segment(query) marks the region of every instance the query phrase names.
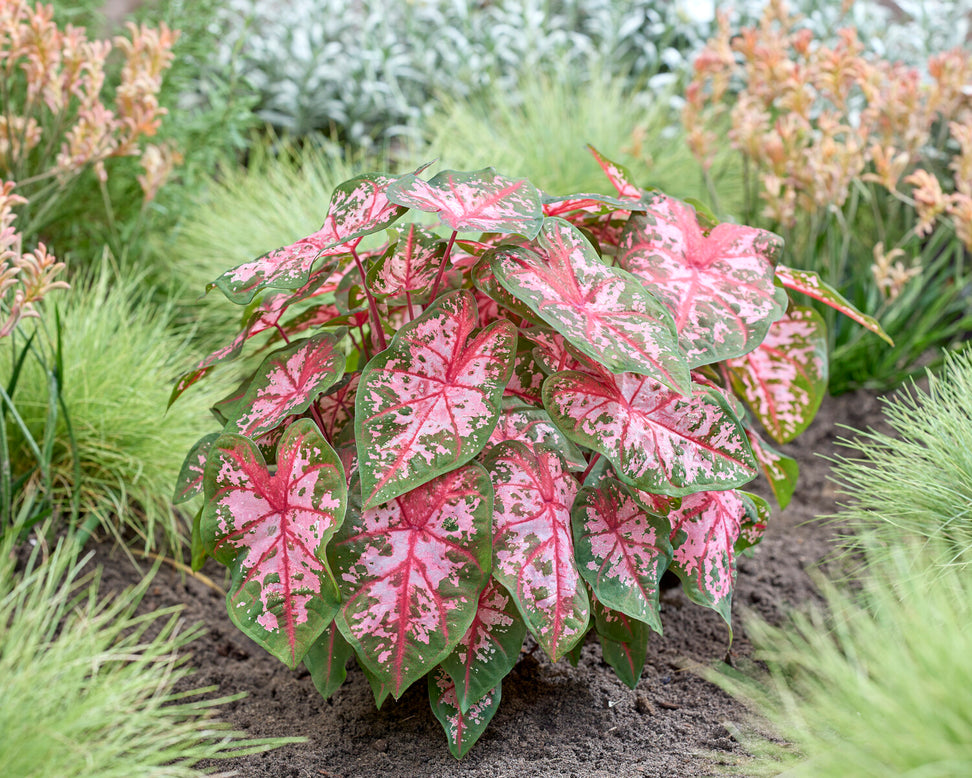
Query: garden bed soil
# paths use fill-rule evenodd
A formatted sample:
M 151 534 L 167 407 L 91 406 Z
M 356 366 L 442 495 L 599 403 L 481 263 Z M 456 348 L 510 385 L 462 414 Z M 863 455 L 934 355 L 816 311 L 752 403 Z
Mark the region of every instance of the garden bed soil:
M 743 707 L 689 669 L 695 663 L 712 664 L 728 656 L 734 662 L 749 656 L 752 650 L 740 623 L 740 613 L 747 609 L 775 622 L 790 608 L 816 596 L 809 572 L 833 551 L 833 524 L 811 520 L 834 511 L 835 488 L 828 478 L 836 438 L 849 435 L 837 425 L 881 427 L 881 404 L 873 394 L 856 393 L 826 399 L 816 421 L 797 442 L 781 448 L 800 462 L 800 481 L 790 507 L 776 512 L 765 537 L 749 558 L 741 558 L 734 598 L 735 636 L 730 649 L 727 629 L 718 614 L 691 603 L 678 587 L 663 594 L 663 637 L 652 634 L 647 662 L 636 690 L 628 689 L 602 660 L 597 639 L 590 635 L 576 668 L 564 660 L 554 664 L 529 641 L 512 674 L 503 682 L 501 707 L 483 736 L 460 763 L 450 756 L 441 727 L 431 713 L 424 681 L 414 684 L 397 702 L 389 698 L 377 711 L 366 678 L 351 661 L 346 683 L 328 701 L 321 700 L 306 670 L 291 671 L 246 638 L 229 622 L 223 597 L 212 588 L 165 565 L 161 567 L 143 603 L 150 609 L 184 602 L 186 622 L 204 622 L 209 632 L 193 644 L 193 686 L 218 685 L 220 694 L 247 692 L 247 698 L 221 707 L 223 719 L 254 737 L 305 736 L 308 742 L 218 764 L 248 778 L 521 778 L 608 778 L 719 775 L 746 753 L 723 724 L 747 719 Z M 96 562 L 103 565 L 106 589 L 133 583 L 138 577 L 124 551 L 104 545 L 97 548 Z M 220 585 L 226 584 L 223 568 L 209 560 L 202 572 Z

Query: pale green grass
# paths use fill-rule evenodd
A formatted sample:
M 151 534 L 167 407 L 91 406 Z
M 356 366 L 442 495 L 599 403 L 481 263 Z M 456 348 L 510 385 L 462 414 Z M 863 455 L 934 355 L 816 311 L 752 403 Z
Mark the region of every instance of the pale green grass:
M 70 415 L 81 478 L 77 482 L 67 426 L 60 417 L 51 461 L 56 502 L 66 505 L 78 498 L 82 515 L 121 535 L 134 532 L 147 550 L 161 537 L 171 550 L 179 549 L 187 532 L 183 520 L 172 511 L 170 498 L 183 458 L 193 443 L 212 428 L 205 395 L 197 390 L 166 412 L 166 405 L 173 381 L 189 357 L 184 339 L 170 330 L 173 314 L 171 308 L 156 308 L 148 298 L 141 278 L 125 278 L 105 264 L 97 274 L 75 277 L 59 303 L 64 367 L 62 397 Z M 36 439 L 43 439 L 48 389 L 43 372 L 28 359 L 17 389 L 14 402 Z M 33 467 L 36 462 L 16 429 L 8 424 L 14 475 Z M 0 340 L 0 381 L 6 382 L 11 365 L 10 344 Z M 53 315 L 45 320 L 49 330 L 53 328 Z
M 98 575 L 85 570 L 84 560 L 78 560 L 70 537 L 64 540 L 44 559 L 37 548 L 23 571 L 17 574 L 12 532 L 0 547 L 0 775 L 10 778 L 130 778 L 204 775 L 193 766 L 201 760 L 258 753 L 294 740 L 251 740 L 213 718 L 221 704 L 237 697 L 212 698 L 213 688 L 176 692 L 176 687 L 191 671 L 186 665 L 186 648 L 202 631 L 197 627 L 185 628 L 175 607 L 139 615 L 134 611 L 150 580 L 114 597 L 98 595 Z
M 927 560 L 918 548 L 905 544 L 881 553 L 866 570 L 857 595 L 833 584 L 822 585 L 826 606 L 795 615 L 790 623 L 778 628 L 750 619 L 745 628 L 770 672 L 757 682 L 737 674 L 714 676 L 715 681 L 749 703 L 789 745 L 783 748 L 764 739 L 747 742 L 763 758 L 737 765 L 738 774 L 805 776 L 816 778 L 886 778 L 897 776 L 940 778 L 972 775 L 972 600 L 972 566 L 942 568 Z
M 891 429 L 890 434 L 869 430 L 841 442 L 852 452 L 839 458 L 833 472 L 844 500 L 837 517 L 853 531 L 844 541 L 850 549 L 858 549 L 862 537 L 872 546 L 871 557 L 900 543 L 902 538 L 915 538 L 930 544 L 935 564 L 971 566 L 972 560 L 972 352 L 946 357 L 944 369 L 939 375 L 929 374 L 928 392 L 914 385 L 885 400 L 884 416 Z

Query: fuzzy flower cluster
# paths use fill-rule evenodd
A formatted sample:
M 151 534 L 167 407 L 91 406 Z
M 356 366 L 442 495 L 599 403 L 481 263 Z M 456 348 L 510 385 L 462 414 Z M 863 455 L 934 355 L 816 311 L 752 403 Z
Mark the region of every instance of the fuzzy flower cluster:
M 15 217 L 13 206 L 23 203 L 25 199 L 13 194 L 14 182 L 0 182 L 0 338 L 8 336 L 23 318 L 39 317 L 36 306 L 51 290 L 68 288 L 68 283 L 54 279 L 65 267 L 41 243 L 31 252 L 21 252 L 22 240 L 14 225 Z
M 757 177 L 764 218 L 783 228 L 794 228 L 800 220 L 843 207 L 855 181 L 872 181 L 903 199 L 899 184 L 910 183 L 918 222 L 916 233 L 927 234 L 941 215 L 949 216 L 960 239 L 972 251 L 972 54 L 959 48 L 931 56 L 924 70 L 868 55 L 854 28 L 841 29 L 834 44 L 824 44 L 782 0 L 771 0 L 757 25 L 732 34 L 727 14 L 719 14 L 718 31 L 695 61 L 693 79 L 687 90 L 683 118 L 692 152 L 709 167 L 728 124 L 728 141 L 743 155 L 749 172 Z M 940 182 L 927 165 L 928 149 L 956 147 L 960 148 L 951 165 L 955 181 Z M 874 269 L 880 287 L 890 295 L 901 288 L 901 264 L 882 254 Z
M 104 161 L 112 157 L 141 155 L 145 175 L 139 178 L 147 200 L 153 198 L 179 157 L 168 148 L 143 142 L 155 135 L 166 109 L 157 101 L 162 79 L 173 58 L 172 48 L 179 34 L 161 24 L 157 29 L 128 24 L 128 35 L 116 36 L 112 42 L 88 39 L 84 30 L 68 24 L 62 31 L 53 20 L 53 6 L 31 6 L 24 0 L 0 0 L 0 78 L 4 83 L 4 107 L 0 120 L 0 171 L 22 184 L 54 177 L 62 182 L 91 165 L 102 182 L 108 179 Z M 113 47 L 124 55 L 120 82 L 110 105 L 102 99 L 106 61 Z

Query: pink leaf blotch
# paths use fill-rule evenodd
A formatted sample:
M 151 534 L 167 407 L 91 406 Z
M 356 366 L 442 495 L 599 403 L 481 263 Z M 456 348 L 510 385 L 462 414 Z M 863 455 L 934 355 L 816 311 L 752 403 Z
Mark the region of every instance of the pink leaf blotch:
M 228 429 L 254 439 L 278 426 L 286 417 L 304 412 L 317 397 L 328 389 L 344 374 L 345 357 L 337 348 L 339 334 L 326 333 L 293 343 L 268 355 L 260 365 L 228 422 Z
M 718 225 L 707 235 L 703 234 L 694 210 L 688 204 L 655 192 L 646 213 L 631 216 L 621 238 L 617 264 L 640 279 L 645 288 L 672 310 L 682 349 L 692 367 L 742 355 L 756 347 L 772 322 L 782 316 L 786 307 L 786 296 L 774 286 L 774 266 L 783 241 L 774 234 L 762 230 L 726 223 Z
M 539 251 L 513 246 L 500 247 L 487 254 L 494 276 L 508 291 L 522 301 L 581 352 L 603 364 L 613 372 L 633 372 L 650 376 L 675 390 L 688 392 L 690 388 L 689 370 L 678 348 L 674 323 L 667 308 L 652 297 L 635 277 L 623 270 L 605 264 L 583 234 L 569 222 L 556 218 L 547 218 L 537 240 Z
M 381 230 L 391 225 L 406 212 L 407 208 L 391 202 L 386 195 L 386 188 L 398 178 L 378 173 L 369 173 L 350 179 L 337 186 L 332 194 L 324 224 L 317 234 L 329 250 L 359 239 L 364 236 Z
M 327 551 L 345 600 L 337 618 L 338 627 L 370 671 L 398 699 L 408 686 L 445 658 L 463 637 L 476 615 L 480 592 L 488 579 L 491 553 L 490 520 L 492 505 L 489 476 L 480 465 L 470 462 L 378 507 L 361 510 L 353 498 L 344 526 Z
M 428 676 L 428 690 L 433 713 L 442 726 L 447 738 L 450 751 L 457 759 L 461 759 L 479 738 L 497 711 L 501 697 L 501 689 L 499 685 L 489 691 L 480 699 L 464 711 L 460 710 L 457 699 L 455 684 L 448 674 L 439 667 Z
M 588 149 L 612 184 L 621 198 L 635 200 L 640 199 L 644 193 L 632 180 L 630 173 L 622 166 L 608 159 L 592 146 L 588 145 Z
M 712 488 L 723 489 L 743 484 L 753 479 L 758 471 L 743 428 L 722 395 L 696 384 L 691 396 L 683 396 L 646 377 L 630 373 L 615 375 L 604 372 L 598 377 L 571 370 L 548 377 L 544 385 L 544 404 L 551 417 L 570 439 L 607 457 L 622 480 L 648 492 L 677 496 Z
M 545 446 L 560 453 L 571 470 L 583 471 L 588 465 L 583 453 L 560 431 L 543 408 L 525 405 L 513 398 L 505 397 L 500 418 L 480 456 L 484 457 L 496 445 L 508 440 L 521 442 L 532 450 L 537 446 Z
M 365 508 L 380 504 L 474 458 L 485 445 L 499 417 L 503 390 L 511 375 L 516 348 L 516 329 L 509 321 L 497 321 L 474 335 L 478 320 L 474 299 L 468 291 L 457 291 L 442 296 L 417 319 L 399 329 L 388 348 L 374 357 L 362 372 L 356 402 L 355 429 Z
M 751 429 L 747 428 L 747 432 L 754 455 L 768 481 L 777 503 L 781 510 L 786 508 L 790 501 L 795 490 L 799 474 L 799 465 L 795 459 L 785 456 L 768 445 Z
M 774 441 L 781 443 L 790 442 L 808 427 L 818 410 L 827 389 L 828 379 L 828 347 L 826 326 L 820 315 L 810 308 L 793 308 L 784 318 L 774 323 L 758 348 L 743 357 L 727 361 L 735 390 L 746 402 Z
M 368 272 L 368 283 L 374 293 L 383 296 L 399 295 L 406 292 L 413 293 L 421 292 L 432 284 L 443 258 L 447 244 L 431 231 L 415 224 L 410 224 L 402 234 L 399 240 L 389 248 L 375 263 Z
M 531 451 L 521 443 L 507 442 L 496 447 L 487 459 L 494 491 L 493 539 L 494 575 L 512 595 L 528 627 L 542 648 L 556 661 L 582 639 L 586 632 L 589 619 L 589 604 L 586 589 L 575 564 L 570 528 L 570 510 L 578 489 L 577 483 L 566 468 L 559 454 L 543 448 Z
M 535 237 L 543 220 L 540 192 L 526 179 L 515 180 L 498 175 L 491 167 L 473 172 L 442 171 L 427 182 L 411 174 L 402 177 L 388 187 L 387 194 L 390 200 L 404 206 L 438 214 L 445 223 L 458 232 L 470 231 L 516 233 L 531 239 Z
M 579 493 L 572 509 L 572 524 L 577 563 L 582 576 L 592 588 L 598 601 L 610 608 L 646 624 L 659 633 L 662 629 L 659 611 L 659 581 L 671 562 L 672 550 L 669 540 L 670 526 L 666 518 L 650 514 L 632 496 L 624 485 L 613 479 L 604 479 L 597 488 L 584 487 Z
M 172 500 L 173 504 L 180 504 L 198 495 L 203 493 L 203 484 L 205 465 L 213 444 L 218 437 L 220 433 L 212 433 L 205 436 L 194 445 L 185 459 L 178 476 L 174 495 Z
M 207 553 L 232 569 L 232 582 L 226 598 L 230 617 L 244 633 L 293 668 L 331 621 L 338 607 L 336 584 L 324 559 L 324 547 L 343 519 L 348 496 L 343 469 L 338 457 L 309 420 L 300 420 L 287 429 L 278 447 L 275 472 L 271 473 L 257 447 L 249 439 L 233 434 L 222 435 L 214 444 L 206 466 L 204 482 L 206 502 L 200 531 Z
M 519 614 L 512 598 L 492 577 L 480 596 L 477 613 L 470 627 L 453 651 L 442 661 L 441 666 L 449 675 L 455 684 L 459 709 L 464 713 L 493 689 L 513 668 L 518 658 L 526 632 L 526 626 Z

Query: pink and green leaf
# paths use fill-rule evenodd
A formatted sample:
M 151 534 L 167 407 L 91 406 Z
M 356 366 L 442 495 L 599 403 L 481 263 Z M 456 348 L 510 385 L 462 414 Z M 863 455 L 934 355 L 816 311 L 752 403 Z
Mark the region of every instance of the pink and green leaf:
M 596 599 L 592 608 L 595 619 L 595 628 L 598 634 L 604 659 L 614 670 L 620 680 L 633 689 L 637 686 L 646 660 L 648 643 L 652 627 L 623 613 L 612 610 Z
M 343 375 L 345 357 L 336 347 L 341 333 L 326 332 L 319 335 L 293 343 L 268 355 L 255 373 L 234 413 L 228 420 L 228 428 L 243 435 L 255 438 L 273 429 L 289 416 L 303 413 L 317 397 L 333 385 Z
M 518 612 L 512 598 L 492 577 L 480 596 L 478 609 L 473 622 L 454 650 L 439 665 L 447 672 L 454 683 L 458 707 L 464 713 L 500 683 L 516 664 L 526 632 L 526 626 Z
M 206 461 L 213 444 L 221 433 L 211 433 L 200 439 L 192 448 L 184 461 L 177 479 L 174 495 L 172 499 L 173 505 L 181 504 L 198 495 L 203 493 L 203 482 Z
M 758 472 L 745 432 L 723 396 L 697 384 L 690 396 L 683 396 L 646 377 L 630 373 L 615 375 L 604 372 L 598 377 L 574 371 L 567 371 L 550 376 L 544 384 L 544 405 L 553 420 L 570 440 L 607 456 L 621 480 L 648 492 L 673 496 L 680 496 L 707 489 L 725 489 L 751 481 Z
M 649 292 L 663 302 L 673 314 L 681 346 L 692 367 L 740 356 L 752 350 L 764 337 L 771 323 L 784 314 L 787 300 L 774 284 L 774 267 L 783 242 L 778 236 L 762 230 L 726 223 L 718 225 L 707 235 L 703 234 L 694 210 L 682 201 L 657 193 L 652 196 L 647 212 L 632 215 L 621 238 L 618 265 L 639 278 Z
M 344 601 L 337 618 L 338 626 L 362 662 L 396 699 L 416 680 L 449 655 L 472 624 L 477 612 L 480 594 L 489 577 L 491 551 L 490 518 L 492 510 L 491 489 L 487 472 L 474 462 L 443 475 L 377 507 L 361 510 L 354 484 L 348 514 L 341 531 L 328 548 L 328 555 L 338 579 Z
M 387 349 L 374 357 L 364 369 L 356 396 L 355 427 L 365 507 L 372 507 L 404 493 L 471 460 L 483 449 L 499 418 L 503 391 L 510 377 L 516 348 L 516 328 L 508 321 L 497 321 L 474 335 L 479 320 L 472 295 L 464 290 L 443 295 L 421 316 L 400 329 Z
M 512 375 L 504 391 L 504 398 L 517 400 L 522 404 L 541 406 L 542 402 L 542 385 L 546 375 L 537 362 L 533 355 L 531 348 L 524 348 L 522 340 L 515 358 Z M 530 345 L 528 340 L 525 345 Z
M 583 454 L 561 431 L 552 421 L 544 408 L 524 405 L 516 399 L 506 397 L 503 401 L 503 408 L 498 422 L 480 456 L 485 456 L 495 446 L 505 441 L 519 441 L 532 450 L 537 446 L 545 446 L 560 453 L 570 470 L 581 471 L 586 468 L 587 462 Z
M 526 179 L 514 180 L 498 175 L 491 167 L 473 172 L 442 171 L 427 182 L 411 174 L 402 177 L 388 187 L 387 196 L 394 202 L 407 207 L 438 214 L 442 220 L 457 232 L 473 231 L 521 234 L 530 239 L 535 237 L 543 220 L 540 192 Z
M 680 507 L 668 516 L 672 527 L 670 538 L 674 550 L 672 568 L 682 581 L 685 593 L 694 602 L 717 611 L 727 623 L 731 624 L 731 598 L 736 576 L 736 545 L 742 534 L 743 523 L 749 519 L 743 496 L 737 490 L 701 492 L 685 496 Z
M 337 186 L 333 192 L 323 226 L 317 234 L 328 249 L 357 240 L 366 235 L 380 231 L 398 220 L 408 209 L 390 201 L 386 195 L 387 187 L 398 178 L 378 173 L 369 173 L 350 179 Z
M 884 331 L 876 319 L 860 311 L 838 292 L 821 279 L 818 274 L 811 271 L 796 269 L 781 265 L 776 268 L 776 278 L 785 288 L 802 293 L 837 310 L 876 334 L 888 343 L 893 346 L 893 341 Z
M 499 685 L 489 691 L 464 712 L 459 709 L 454 682 L 446 672 L 439 667 L 427 677 L 430 701 L 433 713 L 444 729 L 450 751 L 456 759 L 461 759 L 481 736 L 498 709 L 501 697 L 501 689 Z
M 316 401 L 316 408 L 323 427 L 322 431 L 327 439 L 333 444 L 346 429 L 352 426 L 356 394 L 361 373 L 354 373 L 345 376 Z
M 555 662 L 584 637 L 589 620 L 589 604 L 586 589 L 575 564 L 570 528 L 570 509 L 579 488 L 558 453 L 542 448 L 532 451 L 520 442 L 505 442 L 494 448 L 487 460 L 494 491 L 493 536 L 494 576 L 512 595 L 529 629 L 543 648 Z
M 651 377 L 678 391 L 689 391 L 690 385 L 688 368 L 678 348 L 674 323 L 667 308 L 652 297 L 635 277 L 623 270 L 604 263 L 584 235 L 568 221 L 548 217 L 537 240 L 540 251 L 513 246 L 498 247 L 487 255 L 495 277 L 508 291 L 522 301 L 580 351 L 615 372 L 634 372 Z
M 738 492 L 744 504 L 745 515 L 741 523 L 740 535 L 735 546 L 736 551 L 741 551 L 759 543 L 762 539 L 771 516 L 771 512 L 768 502 L 760 496 L 747 492 Z
M 799 477 L 799 466 L 796 460 L 780 453 L 767 444 L 751 429 L 747 428 L 747 433 L 753 452 L 781 510 L 786 508 L 792 497 Z
M 444 256 L 447 244 L 432 231 L 415 224 L 409 224 L 396 243 L 394 243 L 372 266 L 367 273 L 368 285 L 375 294 L 383 296 L 395 296 L 406 292 L 419 293 L 431 286 Z
M 670 526 L 666 518 L 650 514 L 632 496 L 624 485 L 613 479 L 604 479 L 597 488 L 581 488 L 573 505 L 572 524 L 577 564 L 582 576 L 592 588 L 598 601 L 611 608 L 646 624 L 659 633 L 662 629 L 659 611 L 659 581 L 672 560 L 672 550 L 669 540 Z
M 309 420 L 298 421 L 287 430 L 279 445 L 272 474 L 254 443 L 240 435 L 224 434 L 213 445 L 204 474 L 206 504 L 200 531 L 207 552 L 232 570 L 232 582 L 226 598 L 230 617 L 243 632 L 291 667 L 295 667 L 333 618 L 338 606 L 337 586 L 323 555 L 325 546 L 343 520 L 347 499 L 344 471 L 336 454 Z
M 588 145 L 588 149 L 612 184 L 621 198 L 635 200 L 640 199 L 645 192 L 634 183 L 630 174 L 623 166 L 608 159 L 592 146 Z
M 310 647 L 303 661 L 317 690 L 326 701 L 345 681 L 347 674 L 347 662 L 354 653 L 353 649 L 341 634 L 333 621 Z
M 773 440 L 780 443 L 790 442 L 804 431 L 813 419 L 827 391 L 828 379 L 827 327 L 820 315 L 810 308 L 793 308 L 785 317 L 772 325 L 764 341 L 753 351 L 743 357 L 727 361 L 734 389 L 746 402 Z

